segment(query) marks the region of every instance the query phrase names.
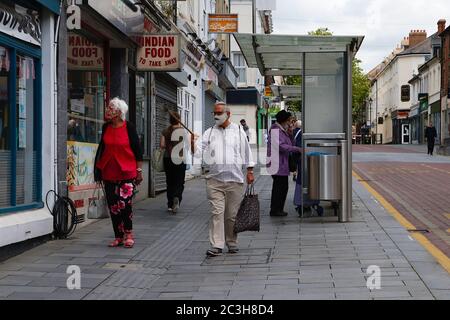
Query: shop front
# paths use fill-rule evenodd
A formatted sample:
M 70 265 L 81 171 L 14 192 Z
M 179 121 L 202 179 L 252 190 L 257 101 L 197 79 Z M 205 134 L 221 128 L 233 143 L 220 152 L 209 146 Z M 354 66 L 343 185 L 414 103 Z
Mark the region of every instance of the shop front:
M 414 144 L 419 144 L 420 142 L 420 124 L 419 109 L 419 105 L 416 105 L 416 106 L 412 108 L 409 114 L 409 121 L 411 132 L 411 143 Z
M 101 136 L 104 119 L 104 109 L 109 100 L 113 97 L 119 97 L 127 102 L 129 106 L 128 120 L 135 123 L 142 142 L 145 143 L 146 131 L 142 119 L 142 111 L 145 107 L 145 77 L 136 71 L 136 53 L 137 43 L 128 35 L 131 31 L 143 24 L 141 10 L 136 6 L 136 11 L 119 1 L 100 2 L 96 1 L 86 1 L 81 7 L 81 29 L 67 32 L 67 166 L 66 174 L 69 197 L 74 201 L 79 215 L 85 214 L 95 189 L 94 174 L 94 159 Z
M 59 8 L 59 1 L 13 1 L 5 0 L 0 3 L 0 182 L 0 247 L 50 234 L 53 228 L 52 217 L 43 204 L 46 192 L 55 187 L 53 182 L 55 171 L 52 165 L 54 157 L 53 151 L 43 153 L 43 150 L 53 150 L 54 142 L 54 122 L 51 116 L 55 110 L 54 91 L 53 87 L 56 61 L 54 52 L 51 48 L 54 42 L 54 28 Z
M 391 114 L 393 129 L 393 139 L 392 144 L 410 144 L 410 120 L 408 119 L 409 115 L 409 110 L 399 110 L 395 111 Z
M 437 133 L 436 144 L 440 146 L 441 140 L 441 101 L 439 100 L 430 105 L 430 109 L 431 113 L 430 116 L 431 121 L 436 129 Z

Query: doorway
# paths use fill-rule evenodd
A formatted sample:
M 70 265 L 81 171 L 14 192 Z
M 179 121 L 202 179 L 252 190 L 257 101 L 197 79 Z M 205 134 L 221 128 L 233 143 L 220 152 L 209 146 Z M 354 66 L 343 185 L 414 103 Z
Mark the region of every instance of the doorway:
M 402 124 L 402 144 L 410 144 L 410 125 L 408 124 Z

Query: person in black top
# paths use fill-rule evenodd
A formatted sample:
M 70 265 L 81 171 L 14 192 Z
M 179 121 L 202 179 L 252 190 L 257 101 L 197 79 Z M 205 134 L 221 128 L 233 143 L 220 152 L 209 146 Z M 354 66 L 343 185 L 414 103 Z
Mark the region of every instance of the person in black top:
M 160 149 L 164 151 L 164 170 L 166 175 L 167 193 L 167 200 L 168 211 L 173 214 L 176 214 L 180 206 L 184 190 L 186 170 L 187 169 L 185 153 L 185 145 L 187 137 L 181 123 L 181 115 L 175 112 L 170 115 L 170 126 L 168 127 L 162 132 L 160 142 Z
M 437 132 L 435 127 L 434 127 L 432 122 L 430 121 L 428 126 L 425 131 L 425 136 L 427 140 L 428 144 L 428 155 L 434 156 L 433 155 L 435 143 L 435 139 L 437 138 Z

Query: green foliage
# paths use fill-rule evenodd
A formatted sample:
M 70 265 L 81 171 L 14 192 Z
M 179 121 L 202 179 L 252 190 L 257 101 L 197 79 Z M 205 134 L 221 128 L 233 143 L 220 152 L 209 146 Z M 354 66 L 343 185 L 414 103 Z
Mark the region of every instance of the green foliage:
M 366 75 L 363 71 L 361 65 L 361 60 L 354 58 L 352 65 L 352 74 L 353 80 L 352 85 L 353 95 L 352 99 L 353 113 L 353 122 L 358 123 L 363 120 L 363 116 L 366 98 L 369 96 L 370 88 L 370 81 Z M 327 28 L 318 28 L 317 30 L 308 32 L 308 35 L 315 36 L 330 36 L 334 34 Z M 288 76 L 284 78 L 286 85 L 301 85 L 301 76 Z M 295 111 L 301 111 L 301 102 L 300 101 L 296 102 L 287 102 L 288 109 Z
M 274 106 L 272 108 L 271 106 L 268 110 L 268 113 L 273 116 L 277 114 L 277 113 L 281 111 L 280 107 Z
M 286 85 L 291 85 L 300 86 L 302 85 L 301 78 L 300 76 L 287 76 L 283 78 Z M 300 100 L 298 101 L 290 101 L 286 102 L 287 107 L 288 111 L 296 112 L 300 112 L 301 110 L 301 102 Z
M 308 35 L 315 36 L 330 36 L 334 34 L 327 28 L 318 28 L 317 30 L 308 32 Z
M 363 71 L 361 67 L 361 60 L 355 58 L 353 61 L 353 73 L 352 71 L 353 78 L 352 87 L 353 95 L 352 99 L 353 113 L 353 123 L 361 123 L 363 120 L 363 115 L 366 101 L 369 95 L 370 91 L 370 81 L 367 76 Z

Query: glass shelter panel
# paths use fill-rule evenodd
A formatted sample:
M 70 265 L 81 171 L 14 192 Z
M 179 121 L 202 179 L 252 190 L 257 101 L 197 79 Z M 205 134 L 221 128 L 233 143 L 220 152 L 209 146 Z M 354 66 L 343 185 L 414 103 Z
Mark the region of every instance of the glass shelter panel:
M 304 133 L 346 133 L 344 118 L 347 106 L 344 106 L 344 71 L 345 67 L 344 60 L 344 53 L 305 53 L 305 96 L 304 106 L 305 124 Z

